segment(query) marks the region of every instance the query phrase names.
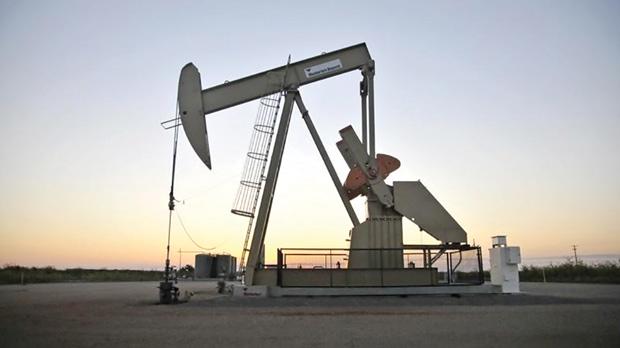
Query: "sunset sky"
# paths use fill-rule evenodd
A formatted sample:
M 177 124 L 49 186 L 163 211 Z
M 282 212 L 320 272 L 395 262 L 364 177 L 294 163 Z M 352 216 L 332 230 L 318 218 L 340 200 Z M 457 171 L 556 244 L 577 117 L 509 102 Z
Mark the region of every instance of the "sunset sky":
M 403 165 L 387 180 L 421 180 L 468 233 L 468 240 L 489 248 L 491 235 L 507 234 L 509 244 L 521 246 L 524 259 L 570 255 L 574 243 L 581 254 L 620 255 L 620 4 L 616 1 L 381 1 L 315 1 L 307 4 L 288 1 L 98 1 L 0 1 L 0 217 L 0 264 L 67 267 L 162 268 L 165 252 L 173 132 L 161 129 L 159 122 L 174 117 L 179 69 L 192 61 L 200 71 L 204 88 L 285 64 L 289 53 L 295 61 L 365 41 L 376 64 L 376 151 L 398 157 Z M 248 220 L 230 213 L 245 158 L 258 103 L 252 102 L 207 116 L 213 171 L 208 171 L 181 134 L 177 175 L 178 212 L 189 232 L 200 245 L 239 256 Z M 277 247 L 346 247 L 350 222 L 298 111 L 294 112 L 266 239 L 268 261 L 274 261 Z M 300 88 L 301 94 L 342 181 L 348 170 L 335 145 L 339 130 L 350 124 L 360 133 L 359 71 Z M 171 250 L 197 250 L 175 220 Z M 435 243 L 409 222 L 404 222 L 406 243 Z M 363 218 L 364 202 L 360 197 L 353 203 Z

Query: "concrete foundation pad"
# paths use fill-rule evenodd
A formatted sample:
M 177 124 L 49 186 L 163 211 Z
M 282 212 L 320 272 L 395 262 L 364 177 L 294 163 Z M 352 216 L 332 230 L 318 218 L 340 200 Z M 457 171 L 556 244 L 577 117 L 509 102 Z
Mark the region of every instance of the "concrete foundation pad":
M 268 286 L 258 285 L 248 286 L 235 284 L 233 287 L 232 295 L 239 297 L 267 297 L 270 290 Z
M 284 287 L 270 286 L 268 292 L 270 297 L 318 296 L 388 296 L 411 295 L 432 295 L 471 294 L 479 294 L 502 293 L 502 287 L 488 284 L 482 285 L 461 285 L 439 286 L 398 287 L 359 287 L 337 288 L 307 287 Z

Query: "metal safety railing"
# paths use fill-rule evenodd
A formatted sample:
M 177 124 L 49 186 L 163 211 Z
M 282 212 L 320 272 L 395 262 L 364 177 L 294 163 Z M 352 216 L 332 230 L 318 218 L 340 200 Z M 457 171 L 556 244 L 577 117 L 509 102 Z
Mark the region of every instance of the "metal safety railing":
M 277 285 L 284 287 L 311 287 L 315 286 L 328 287 L 349 287 L 356 286 L 375 287 L 430 285 L 444 286 L 463 285 L 478 285 L 484 283 L 481 248 L 477 246 L 447 244 L 449 245 L 408 245 L 401 248 L 367 249 L 325 248 L 281 248 L 277 250 Z M 355 253 L 364 255 L 379 261 L 375 266 L 349 264 L 350 258 Z M 367 279 L 362 282 L 343 281 L 355 277 Z M 402 258 L 402 264 L 399 259 L 394 264 L 394 254 Z M 415 277 L 423 277 L 421 282 L 415 283 Z M 311 279 L 304 284 L 296 279 Z M 399 282 L 399 277 L 405 280 Z

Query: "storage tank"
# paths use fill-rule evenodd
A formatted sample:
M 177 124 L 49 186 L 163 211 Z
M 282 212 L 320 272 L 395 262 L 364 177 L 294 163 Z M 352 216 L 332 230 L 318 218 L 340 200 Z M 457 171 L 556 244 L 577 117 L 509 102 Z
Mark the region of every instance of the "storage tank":
M 216 257 L 212 255 L 204 254 L 196 254 L 195 257 L 195 268 L 194 275 L 196 279 L 200 279 L 209 278 L 215 277 L 215 272 L 216 270 L 215 265 Z
M 224 277 L 229 278 L 236 273 L 236 257 L 229 255 L 217 255 L 215 265 L 216 263 L 215 272 L 217 277 Z

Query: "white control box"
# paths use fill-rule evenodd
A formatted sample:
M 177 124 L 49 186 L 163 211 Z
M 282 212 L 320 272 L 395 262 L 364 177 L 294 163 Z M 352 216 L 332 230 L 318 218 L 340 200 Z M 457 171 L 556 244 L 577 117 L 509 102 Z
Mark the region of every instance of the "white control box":
M 508 257 L 506 261 L 509 264 L 517 265 L 521 263 L 521 259 L 520 248 L 518 247 L 506 247 L 508 254 L 507 252 Z
M 518 266 L 521 262 L 520 247 L 511 247 L 494 244 L 493 248 L 489 249 L 491 268 L 491 282 L 493 285 L 502 286 L 502 293 L 520 293 L 519 282 L 519 273 Z

